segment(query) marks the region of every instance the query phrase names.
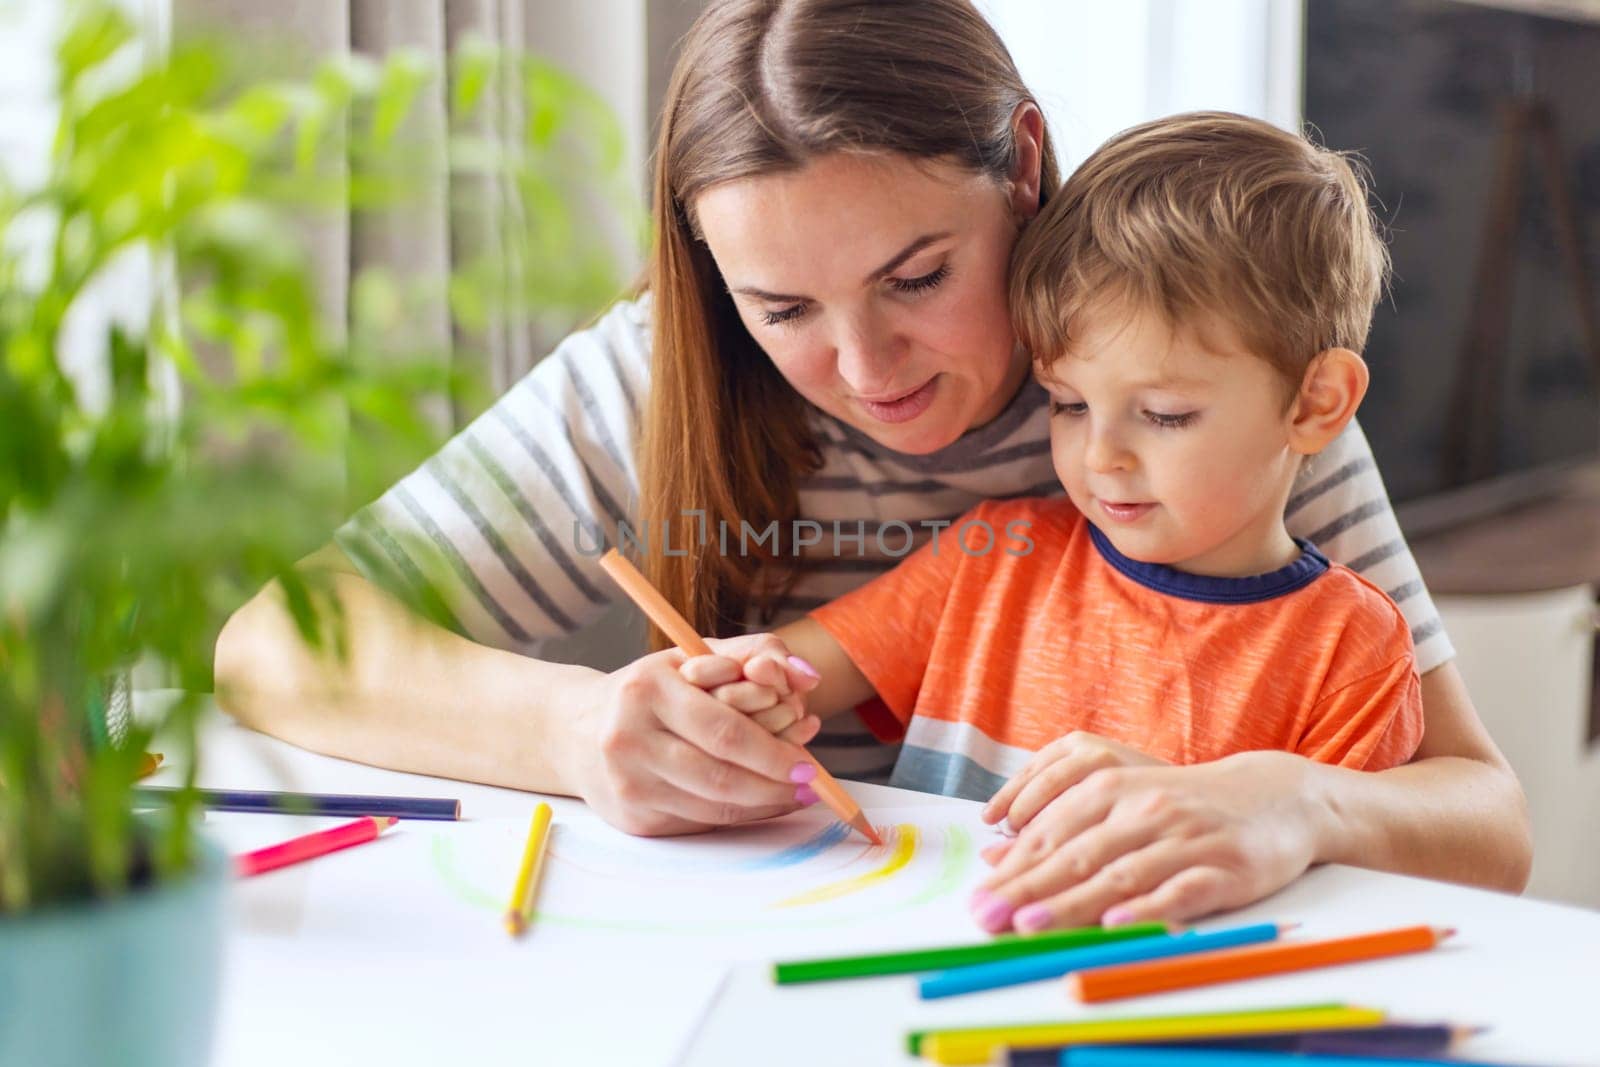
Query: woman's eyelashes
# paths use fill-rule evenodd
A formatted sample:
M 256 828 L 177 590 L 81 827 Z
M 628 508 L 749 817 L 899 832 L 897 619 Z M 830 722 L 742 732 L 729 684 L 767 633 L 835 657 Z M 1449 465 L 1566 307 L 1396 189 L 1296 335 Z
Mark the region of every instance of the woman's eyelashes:
M 950 274 L 949 264 L 943 264 L 928 273 L 912 278 L 888 278 L 888 285 L 899 294 L 916 295 L 932 290 L 944 282 Z M 763 310 L 760 315 L 765 326 L 773 327 L 794 323 L 806 313 L 808 304 L 798 303 L 779 310 Z
M 1199 416 L 1199 411 L 1192 411 L 1173 413 L 1155 411 L 1146 409 L 1140 413 L 1145 420 L 1158 427 L 1168 429 L 1177 429 L 1191 425 Z M 1084 402 L 1062 401 L 1051 399 L 1051 414 L 1069 417 L 1078 417 L 1087 413 L 1088 405 Z
M 807 305 L 798 304 L 776 311 L 762 311 L 763 322 L 768 326 L 777 326 L 796 321 L 804 312 Z
M 925 274 L 912 278 L 889 278 L 890 285 L 898 291 L 903 293 L 914 294 L 926 291 L 936 287 L 948 277 L 950 270 L 948 264 L 941 264 L 939 267 Z

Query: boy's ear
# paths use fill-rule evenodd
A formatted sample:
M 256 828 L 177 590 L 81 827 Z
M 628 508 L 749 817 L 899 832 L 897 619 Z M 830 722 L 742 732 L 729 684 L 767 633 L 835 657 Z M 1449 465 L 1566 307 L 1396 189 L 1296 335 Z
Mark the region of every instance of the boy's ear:
M 1316 356 L 1309 367 L 1291 407 L 1290 446 L 1296 452 L 1306 455 L 1318 453 L 1337 437 L 1353 417 L 1369 385 L 1369 371 L 1363 359 L 1356 352 L 1343 348 L 1331 348 Z

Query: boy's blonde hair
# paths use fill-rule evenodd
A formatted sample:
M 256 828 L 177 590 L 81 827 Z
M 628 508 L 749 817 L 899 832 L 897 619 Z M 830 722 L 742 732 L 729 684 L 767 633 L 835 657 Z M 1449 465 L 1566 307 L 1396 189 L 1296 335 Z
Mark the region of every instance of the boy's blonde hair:
M 1026 228 L 1011 258 L 1010 308 L 1018 339 L 1045 369 L 1072 349 L 1081 314 L 1109 297 L 1126 307 L 1157 310 L 1173 325 L 1215 315 L 1234 329 L 1244 346 L 1280 370 L 1294 395 L 1315 355 L 1332 347 L 1361 351 L 1388 271 L 1388 256 L 1367 203 L 1365 177 L 1348 158 L 1259 120 L 1224 112 L 1194 112 L 1145 123 L 1111 138 L 1085 161 Z

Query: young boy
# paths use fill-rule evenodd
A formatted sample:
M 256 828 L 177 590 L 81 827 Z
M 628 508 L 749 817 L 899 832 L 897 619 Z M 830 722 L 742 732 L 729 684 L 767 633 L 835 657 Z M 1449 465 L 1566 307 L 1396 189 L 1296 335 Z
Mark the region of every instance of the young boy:
M 1405 763 L 1421 741 L 1421 702 L 1409 631 L 1398 609 L 1379 589 L 1287 533 L 1283 519 L 1295 474 L 1348 425 L 1369 381 L 1360 355 L 1387 264 L 1359 182 L 1343 158 L 1261 122 L 1233 115 L 1201 113 L 1159 120 L 1118 135 L 1089 158 L 1027 228 L 1012 257 L 1013 323 L 1051 400 L 1053 461 L 1067 497 L 988 502 L 887 574 L 777 633 L 789 649 L 815 665 L 823 682 L 806 697 L 807 711 L 825 717 L 878 694 L 905 730 L 892 785 L 986 800 L 1050 741 L 1081 730 L 1169 763 L 1202 763 L 1249 750 L 1274 749 L 1363 770 Z

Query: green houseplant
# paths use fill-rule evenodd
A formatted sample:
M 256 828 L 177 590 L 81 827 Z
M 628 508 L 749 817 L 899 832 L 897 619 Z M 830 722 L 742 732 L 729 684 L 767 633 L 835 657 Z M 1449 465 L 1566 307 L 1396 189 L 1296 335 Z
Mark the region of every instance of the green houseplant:
M 75 5 L 57 47 L 59 123 L 45 181 L 25 190 L 0 183 L 0 1005 L 0 1063 L 205 1063 L 219 972 L 228 861 L 192 831 L 197 725 L 210 684 L 211 646 L 223 618 L 270 577 L 280 577 L 305 639 L 339 649 L 338 611 L 322 587 L 290 565 L 325 539 L 339 517 L 429 450 L 440 432 L 421 404 L 442 394 L 470 407 L 475 397 L 439 354 L 404 344 L 405 285 L 379 273 L 351 280 L 351 315 L 334 329 L 320 309 L 314 274 L 294 237 L 319 208 L 394 208 L 421 160 L 505 182 L 533 206 L 518 232 L 499 235 L 498 257 L 462 262 L 438 296 L 467 331 L 493 318 L 596 305 L 614 290 L 604 256 L 577 247 L 563 207 L 563 161 L 592 157 L 597 175 L 615 169 L 615 131 L 594 98 L 554 71 L 473 43 L 452 57 L 446 136 L 431 140 L 405 134 L 413 101 L 443 76 L 411 55 L 327 63 L 305 82 L 244 81 L 216 44 L 178 47 L 153 62 L 140 49 L 136 29 L 110 5 Z M 98 377 L 63 370 L 63 337 L 100 278 L 132 259 L 156 282 L 138 317 L 105 328 Z M 161 811 L 138 813 L 133 791 L 144 753 L 155 736 L 186 786 Z M 135 662 L 156 664 L 185 695 L 152 720 L 124 716 L 128 673 Z M 522 95 L 524 121 L 510 140 L 486 137 L 474 116 L 487 88 L 511 85 Z M 508 247 L 542 269 L 506 270 Z

